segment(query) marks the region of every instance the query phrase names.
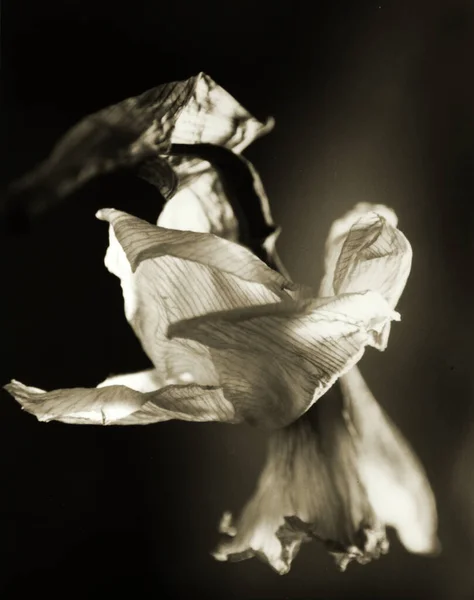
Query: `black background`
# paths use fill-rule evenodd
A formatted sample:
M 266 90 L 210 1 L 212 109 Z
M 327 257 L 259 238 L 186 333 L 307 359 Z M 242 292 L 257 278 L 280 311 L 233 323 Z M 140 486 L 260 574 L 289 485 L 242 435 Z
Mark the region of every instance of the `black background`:
M 50 598 L 109 598 L 121 591 L 130 598 L 164 597 L 307 598 L 474 598 L 474 494 L 470 456 L 464 446 L 472 419 L 472 353 L 468 338 L 472 324 L 472 214 L 474 151 L 474 5 L 470 1 L 278 2 L 240 0 L 163 2 L 148 0 L 128 2 L 7 0 L 2 11 L 2 184 L 12 180 L 46 156 L 55 140 L 83 115 L 162 83 L 205 71 L 257 116 L 274 115 L 277 129 L 246 152 L 262 174 L 277 222 L 284 226 L 278 249 L 295 280 L 316 284 L 321 276 L 324 239 L 331 222 L 359 200 L 392 205 L 414 249 L 413 272 L 399 306 L 403 320 L 393 328 L 391 343 L 385 354 L 368 351 L 361 366 L 374 393 L 407 436 L 426 466 L 438 499 L 443 554 L 431 559 L 407 555 L 394 536 L 390 555 L 375 563 L 339 574 L 327 554 L 315 543 L 304 547 L 288 576 L 280 577 L 256 560 L 235 564 L 216 563 L 208 553 L 217 542 L 216 527 L 223 509 L 239 510 L 251 492 L 264 458 L 265 438 L 251 428 L 174 422 L 146 427 L 107 428 L 38 423 L 3 392 L 0 405 L 0 589 L 5 600 L 43 593 Z M 107 238 L 105 226 L 92 217 L 97 207 L 114 206 L 144 217 L 156 215 L 158 201 L 151 185 L 119 174 L 90 184 L 54 211 L 36 222 L 29 234 L 4 236 L 1 241 L 1 382 L 14 378 L 44 389 L 94 385 L 110 374 L 147 368 L 148 362 L 124 319 L 120 283 L 102 267 Z

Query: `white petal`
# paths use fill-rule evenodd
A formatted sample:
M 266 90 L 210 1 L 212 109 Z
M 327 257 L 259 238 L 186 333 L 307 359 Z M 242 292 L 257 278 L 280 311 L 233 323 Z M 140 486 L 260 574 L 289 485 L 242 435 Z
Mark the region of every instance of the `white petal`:
M 193 93 L 178 117 L 172 136 L 172 143 L 185 144 L 207 143 L 224 146 L 236 152 L 241 152 L 254 140 L 272 129 L 274 124 L 273 119 L 269 119 L 266 123 L 262 123 L 250 115 L 230 94 L 217 84 L 207 74 L 201 73 L 197 78 Z
M 195 262 L 234 276 L 249 282 L 254 282 L 266 287 L 275 294 L 282 296 L 283 289 L 293 289 L 295 285 L 266 265 L 251 252 L 242 246 L 212 235 L 195 232 L 173 230 L 155 226 L 121 211 L 110 209 L 103 209 L 96 214 L 99 219 L 107 221 L 113 226 L 115 234 L 125 252 L 134 273 L 141 262 L 149 259 L 169 256 L 179 259 Z
M 359 204 L 343 218 L 335 222 L 330 231 L 326 245 L 326 265 L 325 274 L 319 293 L 324 296 L 340 293 L 358 292 L 366 290 L 374 290 L 382 294 L 394 309 L 404 288 L 411 268 L 412 253 L 410 244 L 404 235 L 396 227 L 397 221 L 395 213 L 390 209 L 381 205 Z
M 156 227 L 117 211 L 108 211 L 113 224 L 109 229 L 110 243 L 105 262 L 108 269 L 120 278 L 123 290 L 126 316 L 149 357 L 163 380 L 174 380 L 187 373 L 200 385 L 217 385 L 218 379 L 209 351 L 204 345 L 188 340 L 170 341 L 167 336 L 168 326 L 177 321 L 213 312 L 277 302 L 288 296 L 282 289 L 286 281 L 243 247 L 210 235 L 170 230 Z
M 384 527 L 375 516 L 358 477 L 356 465 L 357 458 L 350 434 L 344 423 L 342 401 L 335 388 L 306 414 L 290 426 L 271 434 L 267 459 L 255 492 L 244 508 L 236 523 L 232 523 L 229 514 L 225 515 L 226 534 L 231 534 L 232 538 L 221 543 L 213 556 L 219 560 L 241 560 L 256 555 L 264 559 L 280 574 L 287 573 L 302 543 L 314 539 L 321 541 L 334 556 L 342 571 L 352 559 L 365 564 L 388 550 Z
M 147 91 L 136 97 L 128 98 L 117 104 L 110 106 L 84 118 L 66 133 L 55 146 L 47 159 L 31 172 L 26 175 L 12 186 L 14 191 L 35 188 L 53 196 L 65 196 L 97 175 L 112 172 L 124 166 L 130 167 L 169 150 L 173 128 L 180 113 L 190 99 L 201 75 L 187 79 L 158 86 Z M 39 202 L 46 200 L 42 196 L 37 203 L 40 209 Z
M 165 205 L 157 221 L 158 226 L 167 228 L 215 234 L 232 241 L 238 241 L 238 224 L 233 211 L 223 189 L 218 173 L 207 161 L 200 161 L 204 169 L 202 173 L 193 177 L 184 185 L 177 192 Z
M 13 381 L 4 388 L 22 405 L 26 411 L 34 415 L 41 421 L 49 421 L 54 420 L 72 424 L 111 425 L 136 425 L 147 424 L 175 419 L 190 421 L 214 421 L 235 422 L 235 413 L 232 406 L 224 397 L 221 388 L 193 385 L 169 385 L 154 391 L 146 393 L 138 392 L 122 385 L 112 385 L 99 388 L 82 388 L 62 389 L 49 392 L 26 386 L 19 382 Z
M 156 369 L 149 369 L 144 371 L 127 374 L 116 375 L 108 377 L 106 380 L 97 385 L 98 388 L 112 386 L 124 386 L 136 391 L 144 393 L 157 390 L 165 385 L 166 383 Z
M 282 427 L 294 421 L 331 387 L 338 377 L 352 367 L 361 358 L 366 345 L 374 345 L 374 335 L 391 319 L 396 317 L 381 296 L 373 291 L 362 294 L 353 294 L 320 301 L 314 305 L 302 303 L 305 312 L 301 313 L 301 304 L 284 302 L 260 308 L 230 311 L 222 314 L 209 314 L 173 325 L 168 335 L 194 341 L 208 347 L 226 396 L 249 423 L 269 428 Z
M 440 546 L 437 537 L 437 514 L 434 496 L 424 470 L 407 442 L 376 401 L 356 367 L 340 378 L 341 388 L 346 400 L 346 408 L 349 426 L 353 428 L 353 437 L 358 440 L 358 466 L 361 478 L 367 490 L 369 500 L 381 521 L 395 528 L 402 542 L 409 551 L 416 553 L 436 553 Z

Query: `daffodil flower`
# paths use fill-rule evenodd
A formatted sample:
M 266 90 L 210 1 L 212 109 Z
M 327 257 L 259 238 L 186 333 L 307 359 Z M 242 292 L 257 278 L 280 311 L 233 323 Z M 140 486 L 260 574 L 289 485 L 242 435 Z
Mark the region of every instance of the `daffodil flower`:
M 405 285 L 411 266 L 411 247 L 399 229 L 393 211 L 378 205 L 360 205 L 332 226 L 326 249 L 326 272 L 318 292 L 289 281 L 275 253 L 276 230 L 258 173 L 238 152 L 270 126 L 257 121 L 203 73 L 197 79 L 162 87 L 100 113 L 109 125 L 114 114 L 111 139 L 100 117 L 85 119 L 86 144 L 76 132 L 48 164 L 22 183 L 27 186 L 46 180 L 59 196 L 83 182 L 89 173 L 137 160 L 146 176 L 166 196 L 176 189 L 155 226 L 118 210 L 104 209 L 96 216 L 109 223 L 110 244 L 104 264 L 121 280 L 126 317 L 155 367 L 144 372 L 110 377 L 95 388 L 75 388 L 48 392 L 13 381 L 6 387 L 25 409 L 43 421 L 108 425 L 146 424 L 172 419 L 234 423 L 246 422 L 271 431 L 267 461 L 252 499 L 244 508 L 235 526 L 229 513 L 222 518 L 221 531 L 228 536 L 213 554 L 218 560 L 237 560 L 254 556 L 262 557 L 279 573 L 287 573 L 303 541 L 321 539 L 343 569 L 352 559 L 364 563 L 388 551 L 385 525 L 396 527 L 403 543 L 413 552 L 430 552 L 436 548 L 436 511 L 432 493 L 421 466 L 399 433 L 374 400 L 356 366 L 368 345 L 382 351 L 387 345 L 391 321 L 400 318 L 394 309 Z M 222 172 L 218 161 L 230 159 L 235 179 L 229 182 L 227 165 Z M 124 125 L 134 143 L 124 145 L 119 135 Z M 95 127 L 112 144 L 89 144 L 98 136 Z M 240 188 L 243 179 L 251 185 L 248 199 Z M 110 155 L 113 145 L 121 144 L 121 153 Z

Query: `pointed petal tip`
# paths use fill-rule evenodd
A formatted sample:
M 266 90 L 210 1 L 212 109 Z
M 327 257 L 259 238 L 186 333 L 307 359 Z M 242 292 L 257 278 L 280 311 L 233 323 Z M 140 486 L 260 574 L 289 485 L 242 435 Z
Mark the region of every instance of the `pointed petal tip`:
M 95 216 L 98 220 L 105 221 L 109 221 L 112 214 L 115 209 L 109 208 L 102 208 L 104 209 L 100 209 L 96 212 Z

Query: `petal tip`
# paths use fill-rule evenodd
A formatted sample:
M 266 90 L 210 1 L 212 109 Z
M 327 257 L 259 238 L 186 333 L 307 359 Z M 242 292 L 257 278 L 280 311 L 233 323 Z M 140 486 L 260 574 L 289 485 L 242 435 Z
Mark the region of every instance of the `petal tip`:
M 110 221 L 111 216 L 114 211 L 114 209 L 110 208 L 102 208 L 104 209 L 100 209 L 96 212 L 95 216 L 98 220 L 105 221 Z

